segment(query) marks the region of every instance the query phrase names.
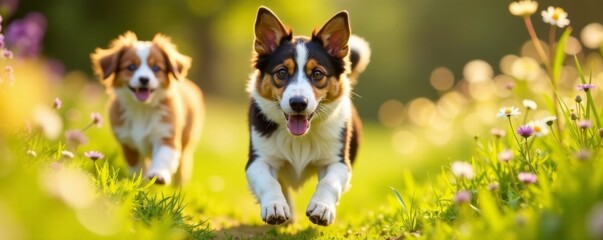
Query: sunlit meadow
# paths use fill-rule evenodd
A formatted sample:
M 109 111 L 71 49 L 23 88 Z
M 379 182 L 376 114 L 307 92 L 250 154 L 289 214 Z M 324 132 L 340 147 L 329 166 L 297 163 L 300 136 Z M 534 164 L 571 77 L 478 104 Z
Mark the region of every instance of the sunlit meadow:
M 493 64 L 479 59 L 466 63 L 460 79 L 455 78 L 452 68 L 440 67 L 433 70 L 429 82 L 440 95 L 437 99 L 417 98 L 407 102 L 388 100 L 377 109 L 379 122 L 366 122 L 363 145 L 354 172 L 351 190 L 342 197 L 334 224 L 327 228 L 310 225 L 302 211 L 312 192 L 315 179 L 299 193 L 296 208 L 297 222 L 280 227 L 268 226 L 261 222 L 258 206 L 247 188 L 244 173 L 248 141 L 245 104 L 214 96 L 207 98 L 208 119 L 197 153 L 193 181 L 182 189 L 157 186 L 138 175 L 128 176 L 118 147 L 106 122 L 106 96 L 100 83 L 82 71 L 64 72 L 56 61 L 39 55 L 46 26 L 44 15 L 34 13 L 3 23 L 0 38 L 0 210 L 0 239 L 261 239 L 397 239 L 412 238 L 435 239 L 554 239 L 603 239 L 603 167 L 599 158 L 603 136 L 603 25 L 594 22 L 581 29 L 571 28 L 571 15 L 558 6 L 539 6 L 536 1 L 523 0 L 509 4 L 509 18 L 521 18 L 517 31 L 525 32 L 526 41 L 517 53 L 510 53 Z M 547 29 L 547 36 L 537 36 L 538 29 Z

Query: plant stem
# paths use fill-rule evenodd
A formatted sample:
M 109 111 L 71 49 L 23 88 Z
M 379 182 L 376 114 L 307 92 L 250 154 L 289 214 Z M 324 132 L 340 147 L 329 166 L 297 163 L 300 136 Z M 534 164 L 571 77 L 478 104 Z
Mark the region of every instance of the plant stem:
M 515 133 L 515 132 L 510 116 L 507 117 L 510 125 L 511 131 L 518 145 L 521 147 L 521 143 L 518 139 Z
M 523 124 L 526 124 L 528 116 L 528 114 L 530 110 L 530 108 L 526 108 L 526 110 L 523 121 Z
M 548 67 L 546 68 L 550 68 L 550 62 L 540 42 L 534 29 L 533 25 L 529 16 L 525 16 L 524 19 L 525 24 L 532 41 L 538 54 L 541 59 L 541 61 Z
M 551 25 L 549 33 L 549 47 L 551 55 L 555 52 L 555 39 L 556 33 L 555 35 L 556 30 L 556 26 L 555 25 Z

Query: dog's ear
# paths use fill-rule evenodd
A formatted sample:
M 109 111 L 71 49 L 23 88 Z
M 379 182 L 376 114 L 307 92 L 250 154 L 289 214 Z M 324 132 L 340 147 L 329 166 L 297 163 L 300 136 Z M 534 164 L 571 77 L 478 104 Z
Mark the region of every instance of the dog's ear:
M 268 55 L 274 52 L 280 44 L 283 39 L 292 39 L 292 31 L 288 28 L 284 26 L 278 18 L 272 11 L 265 7 L 260 7 L 258 10 L 257 17 L 255 23 L 255 52 L 261 55 Z
M 91 58 L 94 72 L 101 78 L 101 81 L 108 79 L 117 70 L 120 57 L 124 50 L 127 46 L 131 46 L 137 39 L 136 35 L 132 32 L 129 31 L 124 34 L 113 40 L 108 49 L 97 48 L 94 53 L 91 54 Z
M 111 49 L 105 49 L 97 48 L 91 56 L 93 67 L 94 72 L 101 78 L 101 81 L 106 79 L 110 77 L 116 70 L 119 59 L 119 56 L 122 51 L 121 48 L 115 51 L 111 51 Z
M 167 71 L 171 73 L 175 79 L 182 79 L 186 77 L 189 69 L 190 69 L 192 60 L 190 57 L 181 54 L 177 51 L 176 46 L 172 43 L 170 38 L 162 34 L 156 34 L 153 39 L 152 43 L 159 48 L 162 52 L 166 61 Z
M 333 16 L 316 34 L 316 30 L 313 34 L 313 41 L 320 41 L 329 54 L 335 57 L 340 58 L 344 58 L 349 53 L 348 46 L 348 41 L 350 37 L 351 32 L 349 24 L 349 19 L 347 11 L 342 11 Z

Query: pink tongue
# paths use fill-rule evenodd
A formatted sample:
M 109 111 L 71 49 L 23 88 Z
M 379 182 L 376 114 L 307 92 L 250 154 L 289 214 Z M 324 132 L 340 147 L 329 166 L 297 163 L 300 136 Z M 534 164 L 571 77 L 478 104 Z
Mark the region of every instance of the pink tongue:
M 306 116 L 300 115 L 293 115 L 295 116 L 290 116 L 288 121 L 287 123 L 287 127 L 290 133 L 297 136 L 305 134 L 306 132 L 309 128 L 309 122 Z
M 144 90 L 139 89 L 135 91 L 135 95 L 138 100 L 141 101 L 145 101 L 150 97 L 151 91 L 146 89 Z

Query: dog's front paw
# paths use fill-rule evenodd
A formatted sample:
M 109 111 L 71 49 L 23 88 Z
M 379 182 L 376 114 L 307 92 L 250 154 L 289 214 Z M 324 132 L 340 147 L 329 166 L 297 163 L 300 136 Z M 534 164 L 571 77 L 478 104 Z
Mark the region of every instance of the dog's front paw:
M 152 179 L 156 177 L 155 184 L 156 184 L 165 185 L 163 184 L 169 185 L 171 182 L 171 174 L 169 170 L 153 169 L 149 170 L 149 171 L 146 176 L 148 179 Z
M 261 210 L 262 220 L 267 223 L 273 225 L 278 225 L 288 221 L 291 217 L 290 209 L 288 205 L 284 199 L 283 200 L 271 201 L 266 204 L 262 203 L 261 206 Z
M 312 200 L 309 204 L 307 208 L 306 213 L 312 223 L 323 226 L 327 226 L 333 223 L 335 218 L 335 205 L 322 202 L 317 202 L 319 201 Z

